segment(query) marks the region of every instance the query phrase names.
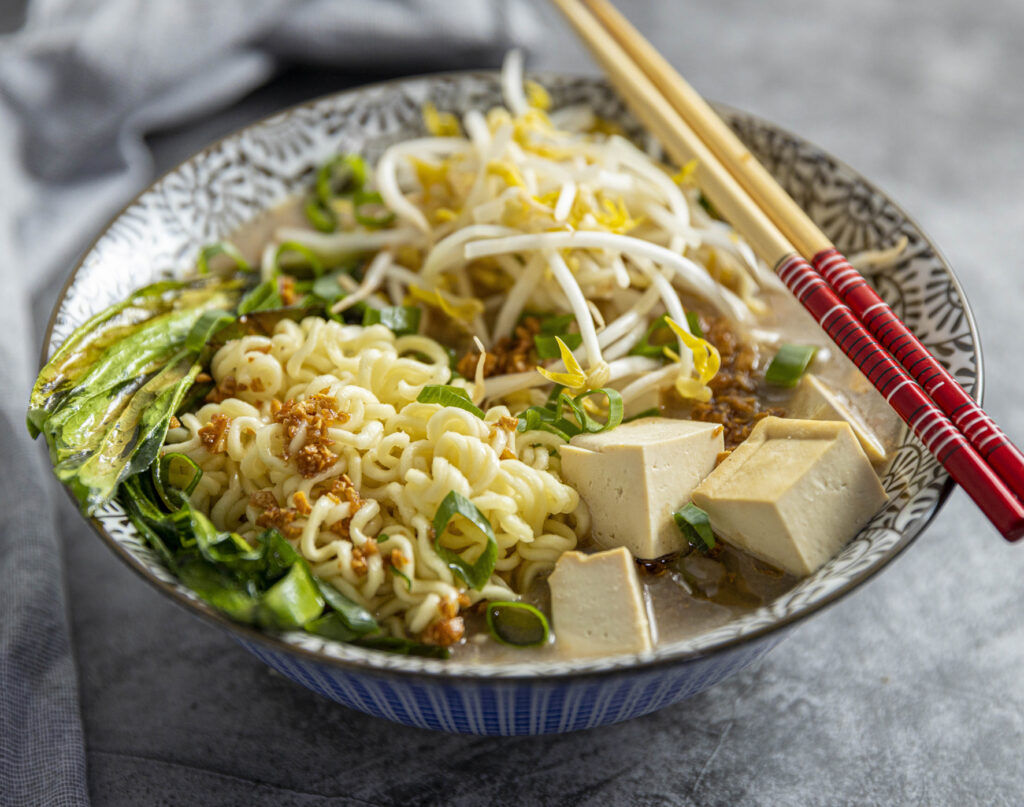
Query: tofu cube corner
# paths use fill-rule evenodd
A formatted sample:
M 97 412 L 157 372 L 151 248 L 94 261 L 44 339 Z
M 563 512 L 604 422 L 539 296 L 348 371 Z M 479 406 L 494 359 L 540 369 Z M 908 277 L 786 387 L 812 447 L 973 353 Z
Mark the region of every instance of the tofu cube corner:
M 579 492 L 591 513 L 593 539 L 602 547 L 624 546 L 637 558 L 652 559 L 684 549 L 687 542 L 673 520 L 673 513 L 688 502 L 695 487 L 711 472 L 724 445 L 723 428 L 717 424 L 658 417 L 648 417 L 621 425 L 608 432 L 578 435 L 560 449 L 562 478 Z
M 589 555 L 576 551 L 569 551 L 562 554 L 548 580 L 551 593 L 552 622 L 557 646 L 567 654 L 576 657 L 591 657 L 649 651 L 653 645 L 650 626 L 635 564 L 628 550 L 621 547 Z
M 788 407 L 789 416 L 796 419 L 846 422 L 850 425 L 869 459 L 874 465 L 882 465 L 887 459 L 885 450 L 878 438 L 855 411 L 840 399 L 839 395 L 814 374 L 806 374 L 802 379 Z
M 798 576 L 810 575 L 832 558 L 889 499 L 851 427 L 846 422 L 786 419 L 769 417 L 758 422 L 748 438 L 729 455 L 693 492 L 693 502 L 708 513 L 712 528 L 728 542 L 770 564 Z

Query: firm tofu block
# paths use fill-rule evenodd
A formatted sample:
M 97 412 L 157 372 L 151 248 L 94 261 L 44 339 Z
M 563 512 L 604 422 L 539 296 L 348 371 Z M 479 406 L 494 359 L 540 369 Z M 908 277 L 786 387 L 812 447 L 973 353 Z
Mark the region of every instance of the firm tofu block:
M 557 645 L 571 656 L 602 656 L 623 653 L 637 653 L 652 649 L 651 631 L 635 564 L 628 550 L 620 547 L 590 555 L 575 551 L 563 552 L 548 580 L 551 592 L 552 622 Z
M 625 546 L 636 558 L 651 559 L 684 549 L 687 542 L 671 517 L 673 512 L 689 501 L 692 491 L 714 467 L 718 454 L 725 448 L 721 425 L 659 417 L 649 417 L 621 425 L 609 432 L 578 435 L 560 449 L 562 478 L 579 492 L 591 512 L 593 538 L 602 547 Z
M 693 492 L 693 502 L 708 513 L 712 528 L 732 544 L 781 569 L 800 576 L 815 572 L 855 535 L 888 499 L 851 426 L 844 422 L 803 420 L 769 417 L 758 422 L 747 439 L 730 454 Z
M 801 380 L 788 408 L 790 417 L 798 419 L 846 422 L 850 425 L 869 459 L 873 463 L 879 465 L 886 461 L 886 453 L 880 441 L 857 413 L 850 407 L 824 382 L 814 374 L 806 374 Z

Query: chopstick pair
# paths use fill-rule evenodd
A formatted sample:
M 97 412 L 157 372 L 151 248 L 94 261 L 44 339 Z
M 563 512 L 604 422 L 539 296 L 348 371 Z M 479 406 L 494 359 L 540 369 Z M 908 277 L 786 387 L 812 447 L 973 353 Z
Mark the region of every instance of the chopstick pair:
M 698 94 L 607 0 L 553 0 L 599 63 L 629 107 L 679 165 L 696 160 L 695 178 L 706 196 L 769 265 L 847 357 L 851 359 L 1008 541 L 1024 537 L 1024 457 L 989 417 L 919 341 Z

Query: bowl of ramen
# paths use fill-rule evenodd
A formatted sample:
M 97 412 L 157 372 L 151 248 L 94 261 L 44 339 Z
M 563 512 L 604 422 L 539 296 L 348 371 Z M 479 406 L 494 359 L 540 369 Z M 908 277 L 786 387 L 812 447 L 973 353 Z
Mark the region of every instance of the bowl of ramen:
M 160 592 L 229 634 L 278 672 L 346 706 L 410 725 L 463 733 L 514 735 L 577 730 L 636 717 L 688 697 L 753 663 L 800 621 L 854 589 L 905 549 L 933 518 L 952 487 L 945 473 L 702 195 L 689 166 L 671 166 L 602 80 L 551 74 L 525 80 L 515 55 L 501 72 L 445 74 L 368 86 L 298 106 L 226 137 L 169 172 L 133 201 L 97 239 L 70 277 L 52 318 L 28 427 L 47 441 L 54 469 L 104 542 Z M 930 241 L 896 204 L 852 169 L 798 137 L 741 111 L 718 107 L 730 125 L 966 388 L 980 395 L 980 347 L 970 310 L 953 273 Z

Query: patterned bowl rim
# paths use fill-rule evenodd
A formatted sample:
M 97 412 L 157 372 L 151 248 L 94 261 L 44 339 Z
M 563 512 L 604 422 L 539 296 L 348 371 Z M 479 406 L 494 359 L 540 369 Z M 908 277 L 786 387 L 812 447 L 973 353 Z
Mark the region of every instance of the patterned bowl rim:
M 279 636 L 233 620 L 197 598 L 187 596 L 183 591 L 151 574 L 146 565 L 110 535 L 96 516 L 86 519 L 104 544 L 139 576 L 186 611 L 228 632 L 243 643 L 263 645 L 266 650 L 300 657 L 312 663 L 406 681 L 419 679 L 422 683 L 476 682 L 493 678 L 508 683 L 535 683 L 539 680 L 593 678 L 633 672 L 647 672 L 723 653 L 778 632 L 778 639 L 789 628 L 832 605 L 878 574 L 915 542 L 936 517 L 956 485 L 947 475 L 928 515 L 917 523 L 915 531 L 832 591 L 764 625 L 704 647 L 660 654 L 654 657 L 630 656 L 550 662 L 472 663 L 401 657 L 346 645 L 356 653 L 345 659 L 291 644 Z M 494 70 L 461 70 L 412 75 L 365 84 L 326 94 L 283 108 L 219 137 L 167 170 L 124 204 L 81 252 L 60 291 L 43 336 L 39 366 L 46 364 L 55 326 L 70 289 L 89 255 L 116 221 L 139 200 L 188 163 L 207 156 L 221 144 L 271 120 L 350 95 L 414 82 L 495 78 L 499 73 Z M 971 338 L 977 369 L 973 394 L 981 404 L 984 388 L 983 350 L 974 314 L 956 273 L 934 241 L 903 208 L 873 182 L 820 146 L 762 117 L 716 101 L 710 101 L 717 111 L 735 114 L 802 143 L 831 160 L 837 169 L 849 171 L 874 193 L 880 195 L 927 242 L 957 293 Z M 535 71 L 529 76 L 538 80 L 579 80 L 604 86 L 607 91 L 614 92 L 602 77 L 562 71 Z M 78 507 L 69 488 L 61 485 L 72 502 Z

